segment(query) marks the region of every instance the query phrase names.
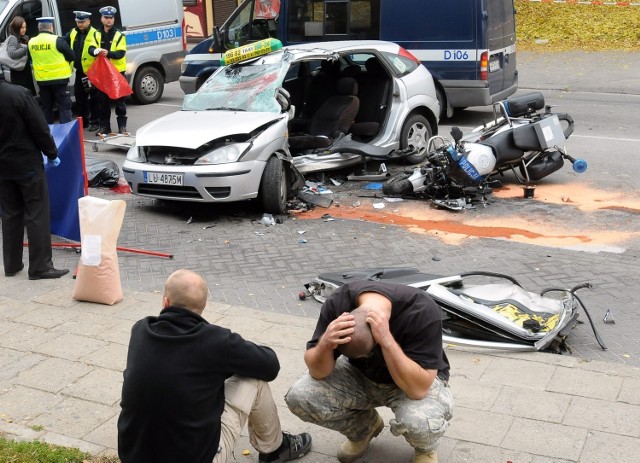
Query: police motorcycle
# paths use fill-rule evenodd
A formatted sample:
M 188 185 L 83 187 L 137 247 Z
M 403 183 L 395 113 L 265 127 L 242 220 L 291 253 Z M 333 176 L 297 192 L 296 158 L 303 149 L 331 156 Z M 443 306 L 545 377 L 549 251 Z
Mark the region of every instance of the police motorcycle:
M 392 177 L 383 185 L 383 193 L 390 195 L 414 195 L 434 200 L 437 204 L 457 211 L 475 200 L 483 200 L 491 189 L 506 172 L 512 172 L 519 183 L 527 186 L 548 176 L 562 168 L 565 160 L 570 162 L 576 174 L 587 170 L 587 162 L 569 155 L 564 143 L 574 130 L 574 122 L 570 115 L 551 112 L 551 106 L 545 105 L 544 97 L 539 91 L 500 101 L 493 105 L 494 121 L 475 128 L 466 137 L 458 127 L 453 127 L 451 131 L 452 140 L 442 136 L 434 136 L 429 140 L 427 162 L 410 173 L 399 174 Z

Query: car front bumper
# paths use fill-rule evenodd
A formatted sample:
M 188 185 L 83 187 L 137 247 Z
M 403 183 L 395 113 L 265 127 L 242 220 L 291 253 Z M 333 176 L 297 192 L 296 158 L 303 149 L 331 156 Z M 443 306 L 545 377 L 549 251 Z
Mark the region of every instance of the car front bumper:
M 126 160 L 123 169 L 124 176 L 129 185 L 133 194 L 161 199 L 194 202 L 228 202 L 239 201 L 257 198 L 261 179 L 266 164 L 262 161 L 256 161 L 238 162 L 208 166 L 177 166 L 140 163 Z M 145 173 L 181 174 L 183 180 L 181 185 L 170 185 L 150 183 L 145 181 Z

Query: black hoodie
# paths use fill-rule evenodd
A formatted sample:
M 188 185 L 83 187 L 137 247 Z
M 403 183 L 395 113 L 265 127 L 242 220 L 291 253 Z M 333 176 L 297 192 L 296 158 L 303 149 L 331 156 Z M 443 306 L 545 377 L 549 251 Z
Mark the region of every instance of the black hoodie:
M 220 421 L 224 406 L 224 380 L 235 375 L 270 381 L 276 378 L 280 367 L 277 357 L 272 349 L 254 344 L 225 328 L 210 324 L 198 314 L 182 308 L 172 306 L 163 310 L 158 317 L 153 316 L 140 320 L 133 326 L 123 384 L 120 416 L 118 422 L 118 438 L 119 456 L 123 463 L 200 462 L 210 463 L 218 450 L 220 435 Z

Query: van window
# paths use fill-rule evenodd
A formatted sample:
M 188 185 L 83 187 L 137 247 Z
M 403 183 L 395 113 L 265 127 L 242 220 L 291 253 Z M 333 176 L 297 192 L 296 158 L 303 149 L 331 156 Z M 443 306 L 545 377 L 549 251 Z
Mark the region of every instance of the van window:
M 75 18 L 73 11 L 78 10 L 86 11 L 92 13 L 91 18 L 91 25 L 96 29 L 102 28 L 101 16 L 98 10 L 106 5 L 115 7 L 118 12 L 115 16 L 114 28 L 122 29 L 121 20 L 121 9 L 118 0 L 110 0 L 107 4 L 102 0 L 58 0 L 58 5 L 60 17 L 61 31 L 57 31 L 59 35 L 64 35 L 72 29 L 76 27 Z
M 300 0 L 290 5 L 288 9 L 287 34 L 288 43 L 295 43 L 331 40 L 351 40 L 380 39 L 380 0 Z
M 10 15 L 11 20 L 16 16 L 20 16 L 24 18 L 27 24 L 27 30 L 26 34 L 30 37 L 35 37 L 38 33 L 36 18 L 43 16 L 41 2 L 38 0 L 36 1 L 26 1 L 18 5 Z M 9 30 L 10 20 L 9 20 L 5 29 L 0 32 L 0 40 L 3 42 L 10 32 Z M 0 12 L 6 8 L 7 8 L 8 2 L 4 1 L 0 1 Z
M 487 2 L 487 11 L 488 15 L 487 22 L 489 35 L 492 37 L 502 37 L 506 34 L 512 34 L 515 30 L 515 17 L 513 13 L 514 9 L 513 0 L 496 0 Z

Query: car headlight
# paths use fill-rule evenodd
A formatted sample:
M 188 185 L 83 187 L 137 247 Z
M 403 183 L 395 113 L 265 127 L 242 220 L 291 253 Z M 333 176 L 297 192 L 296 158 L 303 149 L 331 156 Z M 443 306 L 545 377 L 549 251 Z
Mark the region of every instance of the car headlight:
M 235 162 L 248 151 L 251 145 L 250 143 L 237 143 L 224 146 L 210 152 L 198 159 L 195 163 L 195 165 L 222 164 L 225 163 Z
M 127 152 L 126 157 L 127 160 L 140 163 L 146 163 L 147 161 L 143 148 L 137 146 L 134 142 Z

